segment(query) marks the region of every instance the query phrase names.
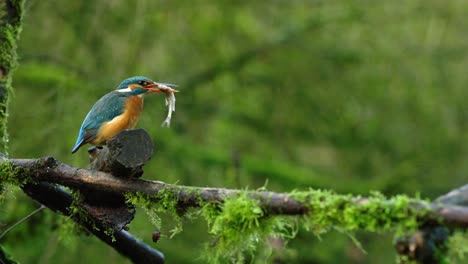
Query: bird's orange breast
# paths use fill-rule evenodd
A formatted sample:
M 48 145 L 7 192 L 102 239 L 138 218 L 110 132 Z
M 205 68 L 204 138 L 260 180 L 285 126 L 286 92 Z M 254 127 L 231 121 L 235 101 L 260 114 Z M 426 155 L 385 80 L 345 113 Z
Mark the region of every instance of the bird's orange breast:
M 101 126 L 95 138 L 90 143 L 97 145 L 105 144 L 106 141 L 121 131 L 127 129 L 134 128 L 138 121 L 143 108 L 143 98 L 138 96 L 130 96 L 125 103 L 125 108 L 124 112 L 120 115 L 105 123 Z

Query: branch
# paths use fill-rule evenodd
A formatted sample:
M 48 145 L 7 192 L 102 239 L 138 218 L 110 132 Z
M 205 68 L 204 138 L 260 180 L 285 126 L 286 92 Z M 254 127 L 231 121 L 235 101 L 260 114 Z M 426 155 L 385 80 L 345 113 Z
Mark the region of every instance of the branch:
M 135 129 L 131 130 L 125 130 L 119 133 L 108 141 L 107 140 L 106 147 L 103 148 L 93 147 L 87 150 L 90 155 L 90 168 L 95 171 L 99 171 L 111 173 L 114 177 L 139 178 L 143 173 L 143 165 L 150 160 L 154 150 L 154 144 L 148 133 L 143 129 Z
M 14 168 L 19 168 L 26 171 L 33 181 L 54 183 L 81 190 L 96 191 L 112 194 L 140 193 L 151 196 L 155 196 L 162 191 L 173 193 L 178 199 L 178 205 L 184 207 L 199 207 L 199 201 L 222 203 L 226 198 L 238 195 L 244 191 L 231 189 L 181 186 L 169 184 L 159 181 L 153 181 L 131 178 L 117 178 L 108 173 L 78 168 L 62 163 L 51 157 L 37 159 L 9 159 Z M 461 206 L 438 203 L 428 204 L 422 201 L 412 203 L 410 206 L 417 211 L 426 213 L 421 221 L 438 223 L 440 219 L 445 226 L 468 228 L 468 208 Z M 307 205 L 294 199 L 289 194 L 264 191 L 249 191 L 248 196 L 259 201 L 259 206 L 266 212 L 270 214 L 299 215 L 310 213 Z M 356 204 L 364 204 L 367 199 L 355 199 Z M 465 188 L 463 193 L 467 192 L 468 188 Z
M 457 227 L 468 228 L 468 208 L 463 206 L 468 204 L 468 185 L 453 191 L 441 197 L 431 204 L 421 200 L 393 198 L 386 200 L 374 196 L 366 198 L 315 191 L 290 194 L 264 191 L 248 191 L 230 189 L 181 186 L 169 184 L 159 181 L 151 181 L 134 178 L 141 176 L 143 172 L 142 166 L 149 160 L 153 151 L 153 143 L 144 129 L 123 131 L 107 142 L 107 146 L 103 148 L 91 148 L 89 152 L 91 156 L 91 169 L 81 169 L 62 163 L 51 157 L 36 159 L 10 159 L 4 155 L 0 165 L 4 166 L 5 181 L 23 185 L 23 190 L 36 200 L 53 209 L 68 215 L 68 208 L 72 203 L 72 198 L 55 184 L 79 190 L 83 198 L 80 208 L 85 211 L 92 221 L 83 221 L 72 214 L 72 218 L 102 240 L 135 262 L 150 262 L 145 256 L 153 257 L 155 262 L 162 261 L 162 254 L 142 243 L 138 242 L 122 229 L 133 219 L 134 210 L 125 203 L 125 194 L 143 194 L 157 203 L 160 197 L 171 197 L 176 203 L 176 209 L 182 212 L 189 207 L 198 207 L 208 204 L 221 204 L 229 198 L 247 194 L 251 199 L 255 199 L 265 215 L 306 215 L 313 219 L 317 214 L 317 219 L 322 220 L 327 210 L 356 211 L 354 226 L 350 228 L 366 228 L 364 219 L 375 218 L 376 222 L 382 221 L 382 226 L 397 225 L 408 218 L 416 220 L 420 230 L 413 235 L 400 239 L 396 246 L 398 252 L 402 255 L 429 263 L 436 260 L 436 252 L 443 249 L 451 228 Z M 345 214 L 337 214 L 327 224 L 340 227 Z M 116 241 L 112 243 L 112 238 L 101 230 L 113 228 Z M 380 218 L 381 214 L 391 211 L 396 208 L 396 213 Z M 98 229 L 93 228 L 93 224 L 97 225 Z
M 395 245 L 396 250 L 400 256 L 404 256 L 409 260 L 418 262 L 419 263 L 440 263 L 440 259 L 441 253 L 447 252 L 447 241 L 453 230 L 452 230 L 440 225 L 424 226 L 419 230 L 412 234 L 407 236 L 398 238 Z M 436 199 L 434 203 L 448 205 L 452 207 L 440 208 L 440 215 L 451 216 L 450 218 L 445 218 L 447 222 L 457 222 L 466 221 L 467 217 L 463 212 L 456 212 L 457 210 L 464 211 L 464 206 L 468 205 L 468 185 L 465 185 L 446 194 Z
M 186 207 L 196 207 L 200 199 L 207 202 L 223 202 L 226 197 L 233 196 L 240 194 L 240 190 L 217 188 L 191 187 L 168 184 L 160 181 L 152 181 L 130 178 L 118 178 L 104 172 L 78 168 L 59 162 L 51 157 L 37 159 L 10 159 L 14 167 L 27 170 L 33 181 L 55 183 L 80 190 L 95 191 L 102 193 L 118 194 L 135 193 L 141 193 L 147 195 L 154 196 L 163 191 L 170 191 L 177 195 L 180 204 Z M 290 215 L 303 214 L 307 212 L 307 207 L 285 194 L 270 192 L 250 192 L 252 198 L 258 199 L 265 210 L 274 214 L 286 214 Z
M 90 188 L 79 188 L 79 197 L 71 194 L 54 183 L 40 180 L 32 180 L 30 176 L 35 174 L 36 169 L 50 171 L 58 162 L 51 158 L 41 159 L 42 163 L 33 164 L 28 163 L 30 167 L 12 167 L 8 157 L 0 152 L 0 164 L 5 165 L 2 176 L 7 177 L 0 180 L 6 182 L 13 181 L 22 188 L 25 193 L 35 200 L 51 209 L 67 216 L 123 255 L 127 257 L 135 263 L 164 263 L 164 257 L 162 253 L 139 241 L 126 231 L 126 225 L 133 220 L 135 213 L 133 205 L 127 204 L 123 195 L 118 193 L 103 192 Z M 146 132 L 140 128 L 136 130 L 124 131 L 108 141 L 106 148 L 92 148 L 88 150 L 91 155 L 90 171 L 107 171 L 125 178 L 140 176 L 143 172 L 142 167 L 145 162 L 149 160 L 153 151 L 153 143 Z M 141 142 L 146 147 L 137 147 Z
M 88 215 L 90 221 L 84 221 L 76 214 L 72 215 L 69 211 L 69 207 L 73 204 L 73 197 L 67 192 L 56 185 L 42 182 L 38 184 L 27 184 L 22 187 L 23 191 L 32 198 L 45 205 L 52 210 L 57 211 L 67 216 L 70 216 L 72 220 L 81 225 L 91 233 L 123 255 L 127 257 L 135 263 L 164 263 L 164 257 L 162 253 L 150 247 L 144 243 L 138 240 L 125 230 L 114 231 L 113 234 L 106 233 L 107 227 L 97 219 L 94 218 Z
M 395 246 L 397 253 L 402 256 L 406 256 L 408 260 L 417 261 L 417 263 L 434 264 L 440 263 L 440 259 L 441 253 L 445 253 L 447 249 L 447 240 L 451 232 L 447 228 L 440 226 L 424 227 L 409 236 L 407 236 L 397 239 Z

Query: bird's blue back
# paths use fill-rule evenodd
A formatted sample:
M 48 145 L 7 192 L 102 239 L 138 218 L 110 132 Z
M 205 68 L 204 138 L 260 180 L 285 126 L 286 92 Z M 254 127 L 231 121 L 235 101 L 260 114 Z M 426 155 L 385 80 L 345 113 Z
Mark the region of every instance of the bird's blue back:
M 102 124 L 111 120 L 116 117 L 120 115 L 124 112 L 125 102 L 130 95 L 126 93 L 117 92 L 116 90 L 105 95 L 98 100 L 91 109 L 88 113 L 83 122 L 81 126 L 77 140 L 73 148 L 72 152 L 75 152 L 84 141 L 88 142 L 92 140 L 97 134 Z

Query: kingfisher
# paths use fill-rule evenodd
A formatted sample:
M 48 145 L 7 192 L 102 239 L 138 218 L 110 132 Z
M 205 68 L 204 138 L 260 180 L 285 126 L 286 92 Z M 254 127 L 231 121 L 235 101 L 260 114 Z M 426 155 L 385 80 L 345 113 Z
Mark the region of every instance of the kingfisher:
M 80 147 L 88 143 L 95 145 L 105 145 L 105 142 L 122 130 L 134 128 L 138 121 L 143 108 L 143 97 L 148 92 L 156 92 L 173 93 L 178 91 L 172 88 L 176 85 L 155 82 L 146 77 L 140 76 L 134 76 L 124 80 L 119 84 L 115 90 L 105 95 L 98 100 L 87 114 L 82 124 L 75 144 L 72 150 L 72 154 L 76 152 Z

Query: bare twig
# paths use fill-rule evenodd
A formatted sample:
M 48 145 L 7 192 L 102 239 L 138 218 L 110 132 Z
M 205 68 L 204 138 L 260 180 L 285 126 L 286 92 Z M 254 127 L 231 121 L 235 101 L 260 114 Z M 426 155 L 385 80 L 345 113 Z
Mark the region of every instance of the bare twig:
M 20 220 L 15 223 L 5 230 L 0 236 L 0 240 L 11 230 L 15 227 L 28 219 L 35 214 L 46 208 L 45 206 L 41 204 L 40 207 L 35 210 L 24 217 Z

